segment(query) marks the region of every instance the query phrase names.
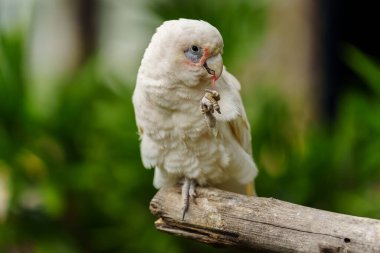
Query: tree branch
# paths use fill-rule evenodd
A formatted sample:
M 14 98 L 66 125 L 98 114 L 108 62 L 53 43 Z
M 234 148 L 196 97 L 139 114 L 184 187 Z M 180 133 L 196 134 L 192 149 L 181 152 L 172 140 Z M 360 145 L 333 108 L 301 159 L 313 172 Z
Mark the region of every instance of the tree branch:
M 189 238 L 212 245 L 232 247 L 258 252 L 322 252 L 326 253 L 343 252 L 380 252 L 380 221 L 372 219 L 352 216 L 325 211 L 297 205 L 271 198 L 255 197 L 250 197 L 216 189 L 197 187 L 196 203 L 191 203 L 183 221 L 181 215 L 181 196 L 179 187 L 163 188 L 155 195 L 150 204 L 151 211 L 158 219 L 155 223 L 157 229 L 179 236 Z

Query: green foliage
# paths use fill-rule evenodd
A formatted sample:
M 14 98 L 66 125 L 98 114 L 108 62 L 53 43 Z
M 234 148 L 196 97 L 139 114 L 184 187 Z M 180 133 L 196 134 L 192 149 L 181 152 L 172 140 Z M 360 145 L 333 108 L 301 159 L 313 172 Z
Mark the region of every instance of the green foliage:
M 259 109 L 257 114 L 250 117 L 255 119 L 253 123 L 253 142 L 255 155 L 261 169 L 261 173 L 257 181 L 258 191 L 261 195 L 274 197 L 318 208 L 366 217 L 380 218 L 380 157 L 377 152 L 380 148 L 380 94 L 380 83 L 377 79 L 380 75 L 380 69 L 379 65 L 359 51 L 351 46 L 347 46 L 344 55 L 347 63 L 362 79 L 363 83 L 371 92 L 369 94 L 355 90 L 350 90 L 343 96 L 335 122 L 330 126 L 317 125 L 308 129 L 304 136 L 301 140 L 296 127 L 297 120 L 291 115 L 283 98 L 272 91 L 256 91 L 256 105 Z
M 21 34 L 2 34 L 0 53 L 1 92 L 0 137 L 0 171 L 1 177 L 7 173 L 9 180 L 10 205 L 7 218 L 0 228 L 0 252 L 8 251 L 13 249 L 30 248 L 38 252 L 173 252 L 180 252 L 179 243 L 172 237 L 156 232 L 153 226 L 154 219 L 149 212 L 148 205 L 155 191 L 152 186 L 152 172 L 143 169 L 140 162 L 138 138 L 134 122 L 134 116 L 131 101 L 131 89 L 126 89 L 115 94 L 95 71 L 96 62 L 89 64 L 64 84 L 64 88 L 58 98 L 57 108 L 52 117 L 42 120 L 27 112 L 26 95 L 28 84 L 23 68 L 24 64 L 24 42 Z

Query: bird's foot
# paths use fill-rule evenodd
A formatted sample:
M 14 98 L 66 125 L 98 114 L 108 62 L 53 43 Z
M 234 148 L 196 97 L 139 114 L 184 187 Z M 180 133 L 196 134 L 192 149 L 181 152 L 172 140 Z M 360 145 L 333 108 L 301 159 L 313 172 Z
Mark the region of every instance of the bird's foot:
M 193 179 L 185 178 L 182 187 L 182 199 L 183 203 L 182 210 L 182 220 L 184 220 L 186 212 L 188 211 L 189 205 L 190 200 L 191 200 L 195 203 L 196 192 L 195 189 L 196 185 L 196 181 Z
M 205 93 L 206 92 L 202 99 L 201 100 L 201 110 L 202 114 L 204 114 L 210 128 L 214 128 L 216 124 L 216 119 L 214 115 L 213 116 L 214 111 L 216 111 L 220 114 L 221 114 L 220 107 L 218 103 L 219 99 L 220 101 L 220 96 L 218 92 L 214 90 L 205 89 Z
M 219 99 L 220 101 L 220 96 L 218 92 L 214 90 L 206 89 L 205 88 L 205 92 L 206 92 L 201 101 L 201 109 L 202 113 L 206 113 L 209 112 L 214 113 L 214 110 L 221 114 L 220 107 L 218 103 Z

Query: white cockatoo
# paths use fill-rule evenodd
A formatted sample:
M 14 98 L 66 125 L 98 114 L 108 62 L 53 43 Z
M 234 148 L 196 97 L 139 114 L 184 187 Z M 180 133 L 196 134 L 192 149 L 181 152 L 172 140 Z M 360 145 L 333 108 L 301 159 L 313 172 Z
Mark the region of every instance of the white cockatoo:
M 138 129 L 141 141 L 141 153 L 143 165 L 147 168 L 155 168 L 153 183 L 156 188 L 172 185 L 182 181 L 183 218 L 188 208 L 189 200 L 196 196 L 195 185 L 209 185 L 243 194 L 249 185 L 253 194 L 253 181 L 258 172 L 252 156 L 250 128 L 239 92 L 240 85 L 237 79 L 225 70 L 222 59 L 223 41 L 221 34 L 215 27 L 204 21 L 184 19 L 178 19 L 165 22 L 158 28 L 144 54 L 138 73 L 136 85 L 133 96 L 133 101 Z M 216 90 L 207 90 L 211 87 L 212 73 L 216 82 Z M 210 121 L 204 116 L 206 112 L 212 113 L 215 122 Z M 207 92 L 221 97 L 219 101 L 210 99 Z M 221 113 L 214 113 L 214 109 L 219 112 L 218 105 Z M 200 109 L 201 100 L 203 104 Z

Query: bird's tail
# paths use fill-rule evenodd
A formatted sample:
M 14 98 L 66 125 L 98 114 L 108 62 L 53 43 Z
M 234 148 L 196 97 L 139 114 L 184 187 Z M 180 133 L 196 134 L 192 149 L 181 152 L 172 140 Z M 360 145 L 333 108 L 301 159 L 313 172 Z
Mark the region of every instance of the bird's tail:
M 250 196 L 257 196 L 255 189 L 254 181 L 251 182 L 247 184 L 241 184 L 236 181 L 237 180 L 231 179 L 222 184 L 216 185 L 215 186 L 220 189 L 237 193 Z
M 253 180 L 252 182 L 247 184 L 246 187 L 246 194 L 249 196 L 257 196 L 255 189 L 255 185 Z

